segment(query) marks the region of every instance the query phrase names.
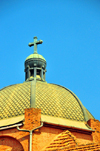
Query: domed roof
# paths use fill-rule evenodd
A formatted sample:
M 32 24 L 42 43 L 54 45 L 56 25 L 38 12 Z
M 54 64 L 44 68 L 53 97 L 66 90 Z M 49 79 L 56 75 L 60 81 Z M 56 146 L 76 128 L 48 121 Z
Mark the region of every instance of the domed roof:
M 91 114 L 83 105 L 79 99 L 73 92 L 66 88 L 62 86 L 54 84 L 50 84 L 46 82 L 45 81 L 46 65 L 46 61 L 43 56 L 38 54 L 37 51 L 37 45 L 42 43 L 43 41 L 41 40 L 37 41 L 37 37 L 34 37 L 34 42 L 30 43 L 29 42 L 29 47 L 34 46 L 34 53 L 27 57 L 25 61 L 25 82 L 20 84 L 11 85 L 0 90 L 0 127 L 10 125 L 21 122 L 24 120 L 24 110 L 27 108 L 36 108 L 34 107 L 41 109 L 41 113 L 42 113 L 41 117 L 41 121 L 47 123 L 52 123 L 60 125 L 77 127 L 86 128 L 87 130 L 87 126 L 85 124 L 90 118 L 94 118 Z
M 33 81 L 28 81 L 30 82 L 26 82 L 19 84 L 12 85 L 4 88 L 0 90 L 0 119 L 4 119 L 14 117 L 19 116 L 24 114 L 24 109 L 26 108 L 30 108 L 30 105 L 31 91 L 34 91 L 35 93 L 35 98 L 36 108 L 40 108 L 42 113 L 42 115 L 44 115 L 56 117 L 73 120 L 78 121 L 86 121 L 93 117 L 89 112 L 82 104 L 81 102 L 73 92 L 66 88 L 58 85 L 46 83 L 47 82 L 36 81 L 36 85 L 32 90 L 31 86 L 31 82 Z
M 25 61 L 29 59 L 33 59 L 33 58 L 37 59 L 41 59 L 45 61 L 46 61 L 44 57 L 41 55 L 37 53 L 32 53 L 34 54 L 29 55 L 26 59 Z

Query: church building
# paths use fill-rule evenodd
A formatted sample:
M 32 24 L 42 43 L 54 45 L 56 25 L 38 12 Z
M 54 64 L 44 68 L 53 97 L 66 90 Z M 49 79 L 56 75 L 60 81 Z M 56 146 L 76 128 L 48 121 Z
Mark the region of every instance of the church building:
M 29 47 L 34 46 L 34 53 L 28 56 L 25 61 L 25 80 L 23 83 L 11 85 L 5 87 L 0 90 L 0 151 L 96 151 L 100 150 L 100 122 L 94 118 L 92 114 L 88 111 L 76 95 L 72 91 L 65 87 L 60 85 L 47 83 L 46 78 L 46 61 L 44 57 L 37 52 L 37 45 L 42 44 L 43 40 L 37 40 L 37 37 L 34 37 L 34 42 L 29 43 Z

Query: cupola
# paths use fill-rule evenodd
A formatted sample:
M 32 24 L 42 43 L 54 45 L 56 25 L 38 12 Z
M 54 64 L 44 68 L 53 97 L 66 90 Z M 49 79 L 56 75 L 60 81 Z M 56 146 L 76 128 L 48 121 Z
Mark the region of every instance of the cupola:
M 28 56 L 25 61 L 25 80 L 28 81 L 35 79 L 37 80 L 44 81 L 45 81 L 46 64 L 46 62 L 45 58 L 41 55 L 37 53 L 37 46 L 38 44 L 42 44 L 44 42 L 41 40 L 37 41 L 37 37 L 35 35 L 34 40 L 34 42 L 27 44 L 31 47 L 32 46 L 34 46 L 34 53 Z

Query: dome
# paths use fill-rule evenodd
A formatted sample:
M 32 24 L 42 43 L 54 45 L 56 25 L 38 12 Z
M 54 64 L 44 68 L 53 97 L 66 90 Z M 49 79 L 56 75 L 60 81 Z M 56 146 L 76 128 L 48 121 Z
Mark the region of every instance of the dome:
M 86 121 L 90 119 L 90 118 L 94 118 L 89 112 L 83 105 L 76 95 L 73 92 L 66 88 L 59 85 L 54 84 L 50 84 L 46 82 L 38 81 L 36 81 L 36 84 L 33 89 L 32 86 L 32 81 L 28 81 L 20 84 L 17 84 L 6 87 L 0 90 L 0 119 L 6 119 L 14 117 L 17 117 L 24 114 L 24 109 L 29 108 L 30 108 L 30 101 L 32 93 L 32 91 L 34 92 L 35 96 L 35 102 L 36 108 L 40 108 L 41 110 L 42 115 L 44 115 L 61 118 L 65 119 L 69 119 L 75 121 Z
M 34 67 L 41 68 L 45 69 L 46 67 L 46 61 L 43 56 L 37 53 L 34 53 L 30 55 L 26 58 L 25 63 L 25 67 L 26 69 L 29 65 L 30 68 Z
M 18 84 L 7 86 L 0 90 L 0 127 L 10 125 L 20 122 L 24 121 L 24 115 L 25 109 L 30 108 L 37 108 L 41 109 L 41 118 L 43 122 L 52 123 L 60 125 L 68 125 L 72 127 L 72 126 L 87 128 L 85 123 L 91 118 L 94 118 L 91 114 L 83 105 L 79 99 L 73 92 L 66 88 L 60 85 L 52 84 L 50 84 L 45 81 L 46 65 L 46 61 L 43 56 L 37 53 L 37 45 L 43 43 L 43 41 L 41 40 L 37 41 L 37 37 L 34 37 L 34 42 L 30 43 L 29 42 L 29 47 L 34 46 L 34 53 L 27 57 L 25 61 L 25 82 Z
M 45 61 L 46 61 L 44 57 L 41 55 L 37 53 L 36 53 L 29 55 L 26 59 L 25 61 L 29 59 L 33 59 L 33 58 L 37 59 L 41 59 Z

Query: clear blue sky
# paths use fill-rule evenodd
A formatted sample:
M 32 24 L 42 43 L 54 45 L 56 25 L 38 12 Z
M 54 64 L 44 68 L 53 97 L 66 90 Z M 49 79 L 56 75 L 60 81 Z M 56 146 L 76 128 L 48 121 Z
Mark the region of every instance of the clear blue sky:
M 38 53 L 43 55 L 47 62 L 47 66 L 46 81 L 49 83 L 53 83 L 65 86 L 74 92 L 79 98 L 82 102 L 85 107 L 93 114 L 95 118 L 100 120 L 100 0 L 44 0 L 5 0 L 0 2 L 0 88 L 10 85 L 23 82 L 25 78 L 24 69 L 24 62 L 27 56 L 33 53 L 33 48 L 28 47 L 28 43 L 33 41 L 33 37 L 37 36 L 39 41 L 41 39 L 43 40 L 43 44 L 38 46 Z

